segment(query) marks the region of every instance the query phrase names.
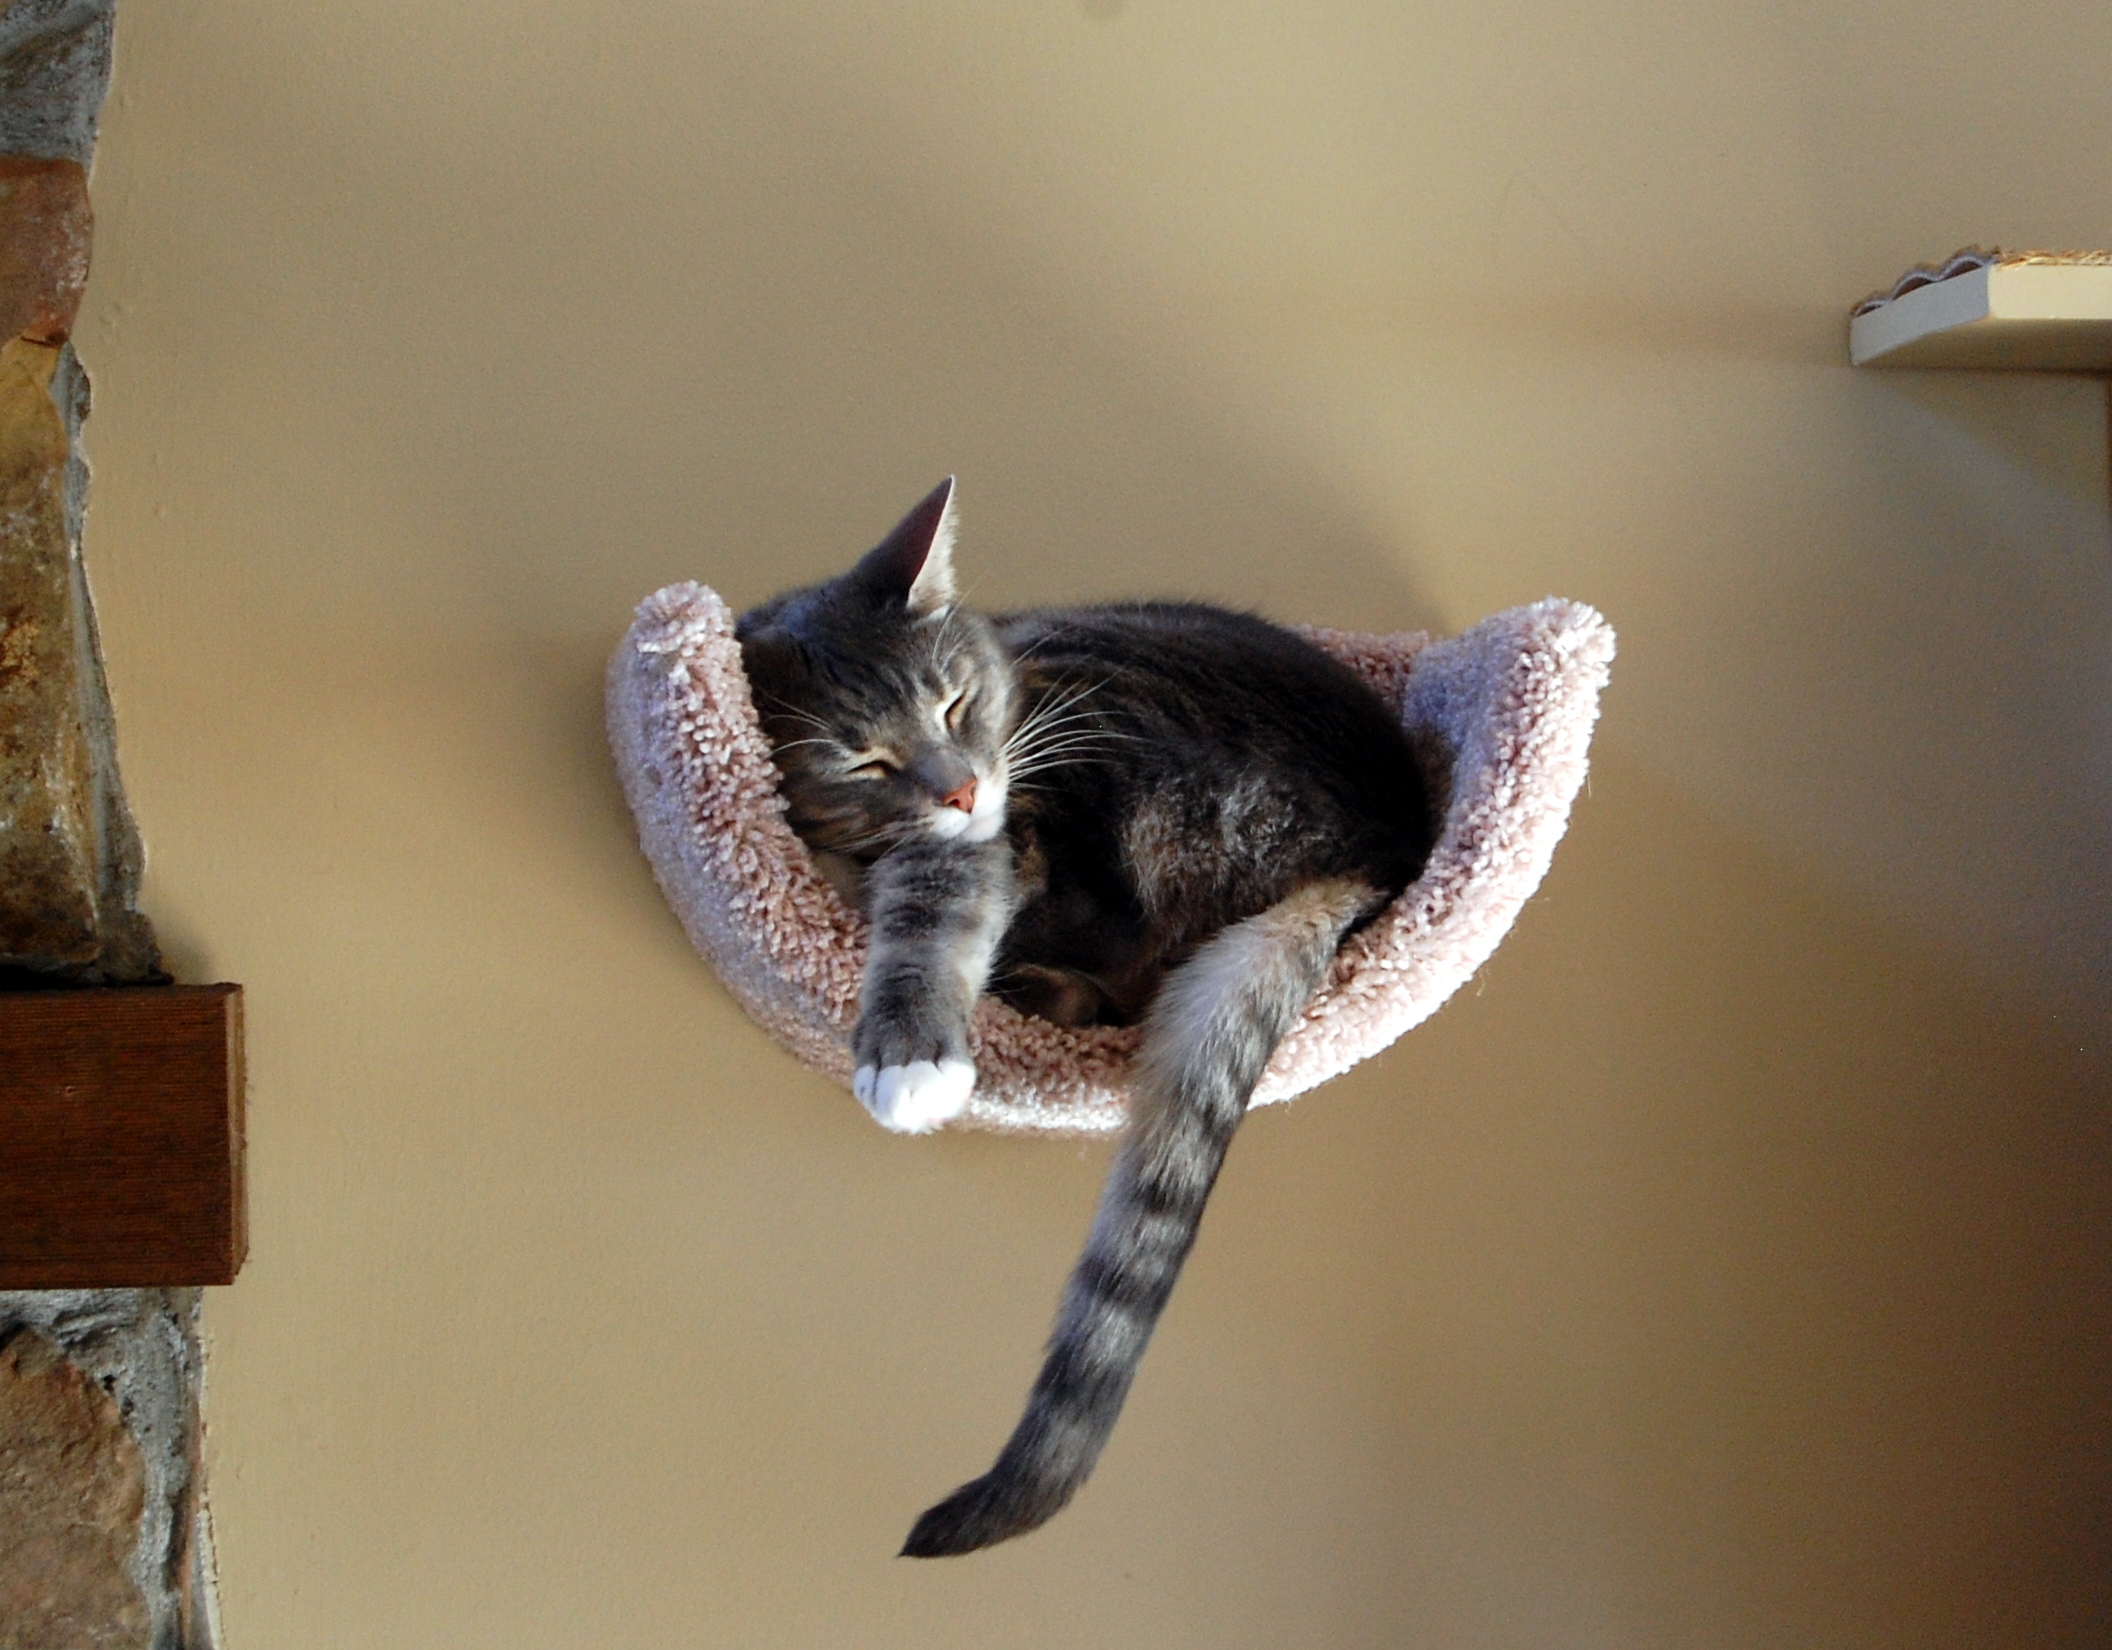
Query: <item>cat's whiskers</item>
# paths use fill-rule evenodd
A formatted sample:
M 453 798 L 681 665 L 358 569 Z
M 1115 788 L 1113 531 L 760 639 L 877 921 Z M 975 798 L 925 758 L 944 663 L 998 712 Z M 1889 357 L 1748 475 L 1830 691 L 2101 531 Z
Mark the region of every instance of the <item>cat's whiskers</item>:
M 1037 736 L 1044 736 L 1071 722 L 1088 720 L 1096 713 L 1089 711 L 1074 711 L 1074 707 L 1105 684 L 1099 681 L 1078 687 L 1059 697 L 1053 692 L 1039 703 L 1012 732 L 1002 749 L 1007 756 L 1030 749 Z
M 1115 742 L 1136 742 L 1138 736 L 1123 729 L 1111 727 L 1093 717 L 1079 716 L 1037 729 L 1034 738 L 1021 742 L 1016 754 L 1027 756 L 1058 742 L 1080 739 L 1104 739 Z
M 834 730 L 826 721 L 784 700 L 775 694 L 764 693 L 757 696 L 770 701 L 778 708 L 770 714 L 785 716 L 820 730 L 824 735 L 833 735 Z
M 1095 743 L 1085 743 L 1042 754 L 1032 761 L 1020 764 L 1010 770 L 1010 781 L 1016 783 L 1026 776 L 1065 766 L 1083 763 L 1109 763 L 1116 760 L 1116 754 Z
M 918 827 L 916 820 L 888 821 L 872 830 L 859 835 L 821 844 L 825 851 L 847 854 L 854 854 L 881 844 L 892 846 L 915 834 Z
M 1135 736 L 1113 730 L 1097 729 L 1076 729 L 1057 733 L 1017 753 L 1014 760 L 1021 763 L 1033 762 L 1058 751 L 1087 746 L 1110 746 L 1139 743 Z
M 1040 725 L 1032 731 L 1032 737 L 1019 741 L 1014 748 L 1018 754 L 1027 755 L 1056 739 L 1089 736 L 1120 740 L 1134 740 L 1134 735 L 1109 726 L 1092 714 L 1081 713 Z
M 1032 761 L 1019 764 L 1010 771 L 1010 778 L 1015 780 L 1026 776 L 1080 763 L 1110 763 L 1117 760 L 1117 754 L 1108 748 L 1097 745 L 1082 745 L 1042 754 Z
M 1007 783 L 1019 787 L 1032 773 L 1045 773 L 1057 767 L 1076 767 L 1081 763 L 1113 763 L 1115 756 L 1104 750 L 1083 750 L 1053 757 L 1049 761 L 1015 769 Z
M 1138 742 L 1135 735 L 1105 725 L 1094 710 L 1074 710 L 1059 714 L 1094 690 L 1088 687 L 1055 704 L 1053 710 L 1026 723 L 1005 746 L 1005 757 L 1014 773 L 1033 771 L 1071 753 L 1103 746 Z

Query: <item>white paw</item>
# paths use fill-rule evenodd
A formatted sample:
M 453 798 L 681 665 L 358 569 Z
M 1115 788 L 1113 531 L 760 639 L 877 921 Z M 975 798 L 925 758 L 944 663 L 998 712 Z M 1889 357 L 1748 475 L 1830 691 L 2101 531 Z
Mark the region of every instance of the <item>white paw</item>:
M 878 1122 L 894 1132 L 925 1133 L 960 1114 L 974 1088 L 975 1068 L 964 1060 L 939 1060 L 878 1068 L 863 1066 L 854 1073 L 853 1092 Z

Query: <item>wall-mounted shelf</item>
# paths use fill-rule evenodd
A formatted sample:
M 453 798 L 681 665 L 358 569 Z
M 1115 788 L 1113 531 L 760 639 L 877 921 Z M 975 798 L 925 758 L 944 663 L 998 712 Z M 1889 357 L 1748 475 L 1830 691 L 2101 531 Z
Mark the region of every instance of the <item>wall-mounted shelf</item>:
M 0 1288 L 181 1286 L 231 1283 L 247 1253 L 242 988 L 222 985 L 0 991 Z
M 1850 323 L 1850 359 L 1857 366 L 2112 372 L 2112 252 L 2007 254 L 1971 247 L 1940 264 L 1910 270 L 1889 292 L 1872 295 L 1856 308 Z

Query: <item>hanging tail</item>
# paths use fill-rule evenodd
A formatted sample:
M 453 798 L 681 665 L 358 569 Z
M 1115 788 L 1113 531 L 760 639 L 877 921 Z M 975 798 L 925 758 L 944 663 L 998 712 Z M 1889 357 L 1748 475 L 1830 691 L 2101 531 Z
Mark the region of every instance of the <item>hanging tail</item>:
M 1322 980 L 1345 931 L 1384 897 L 1362 882 L 1333 881 L 1308 885 L 1271 908 L 1221 931 L 1168 976 L 1147 1018 L 1131 1132 L 1117 1154 L 1086 1248 L 1069 1282 L 1044 1364 L 1021 1420 L 991 1470 L 922 1515 L 905 1544 L 903 1556 L 936 1557 L 966 1553 L 1033 1530 L 1059 1511 L 1088 1477 L 1120 1411 L 1141 1357 L 1196 1235 L 1203 1209 L 1235 1130 L 1270 1057 Z

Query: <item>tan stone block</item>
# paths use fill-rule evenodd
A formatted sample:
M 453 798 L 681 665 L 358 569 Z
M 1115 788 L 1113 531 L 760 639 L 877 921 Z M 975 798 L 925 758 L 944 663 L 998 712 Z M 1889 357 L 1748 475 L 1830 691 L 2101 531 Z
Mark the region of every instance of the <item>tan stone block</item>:
M 68 442 L 61 415 L 49 392 L 60 350 L 17 339 L 0 344 L 0 956 L 50 967 L 92 961 L 98 948 L 91 750 L 79 726 L 79 665 L 64 492 Z
M 73 328 L 88 275 L 93 223 L 84 168 L 73 160 L 0 155 L 0 338 L 20 336 L 45 345 L 63 343 Z
M 151 930 L 135 905 L 142 857 L 117 772 L 114 737 L 92 608 L 79 555 L 79 500 L 86 472 L 71 449 L 71 428 L 85 407 L 86 387 L 70 349 L 17 338 L 0 342 L 0 965 L 89 981 L 140 980 L 159 970 Z
M 0 1348 L 0 1650 L 146 1650 L 152 1633 L 149 1611 L 132 1573 L 145 1501 L 145 1464 L 114 1400 L 42 1335 L 23 1329 Z

